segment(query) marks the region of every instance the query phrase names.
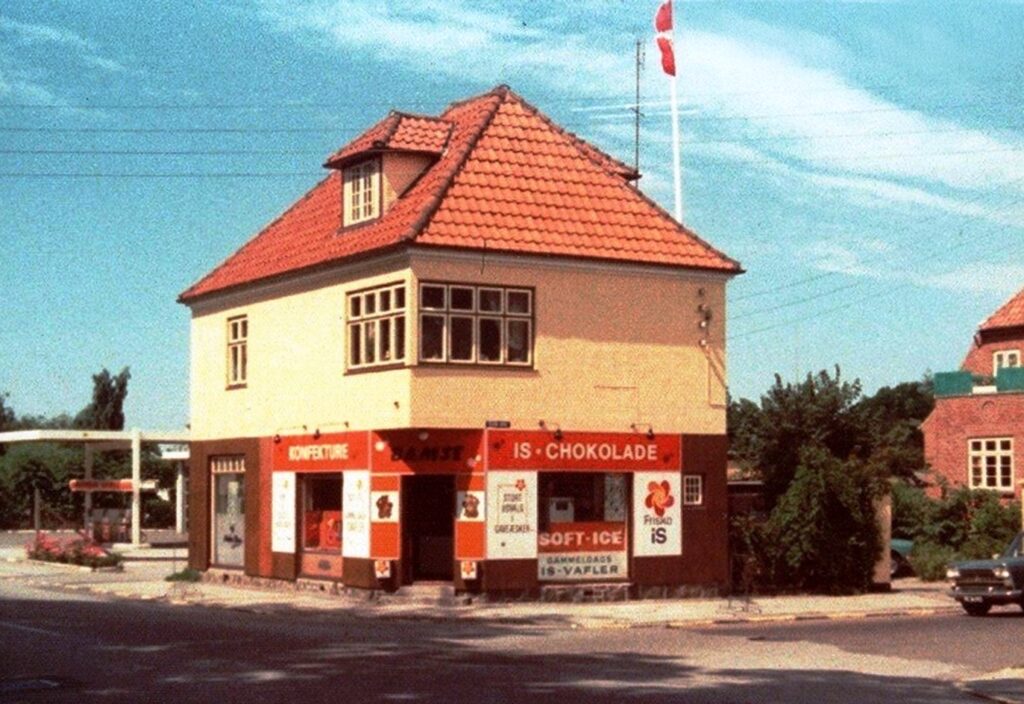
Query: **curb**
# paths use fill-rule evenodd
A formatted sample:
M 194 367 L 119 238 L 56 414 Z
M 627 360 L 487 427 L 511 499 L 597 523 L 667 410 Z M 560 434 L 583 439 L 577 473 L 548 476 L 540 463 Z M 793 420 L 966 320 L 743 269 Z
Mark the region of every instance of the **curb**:
M 572 620 L 566 625 L 571 629 L 588 630 L 623 630 L 653 628 L 676 629 L 690 629 L 720 626 L 736 626 L 778 623 L 791 623 L 919 617 L 958 613 L 958 607 L 936 607 L 903 609 L 888 611 L 822 613 L 795 613 L 731 618 L 678 619 L 674 620 L 634 622 L 621 620 L 592 622 Z M 256 613 L 274 613 L 274 608 L 256 608 L 246 603 L 234 604 L 218 600 L 179 598 L 169 598 L 167 594 L 118 593 L 96 585 L 67 585 L 63 587 L 76 591 L 86 591 L 98 595 L 118 599 L 150 601 L 164 601 L 177 605 L 187 605 L 250 611 Z M 445 621 L 451 618 L 450 614 L 418 613 L 414 611 L 395 614 L 383 610 L 378 613 L 372 606 L 369 614 L 362 608 L 333 608 L 326 611 L 342 611 L 362 617 L 370 615 L 380 618 L 407 620 Z M 322 610 L 317 605 L 295 604 L 291 608 L 312 612 Z M 482 615 L 466 620 L 495 621 L 508 620 L 507 616 L 490 617 Z

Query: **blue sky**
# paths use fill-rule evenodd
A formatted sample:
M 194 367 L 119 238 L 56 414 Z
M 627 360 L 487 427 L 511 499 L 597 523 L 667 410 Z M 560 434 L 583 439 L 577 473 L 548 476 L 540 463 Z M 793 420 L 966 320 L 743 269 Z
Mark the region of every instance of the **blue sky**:
M 633 154 L 634 41 L 645 40 L 640 184 L 659 203 L 672 207 L 671 144 L 667 83 L 658 65 L 651 21 L 658 2 L 511 2 L 423 0 L 414 3 L 306 2 L 7 2 L 0 6 L 0 264 L 4 296 L 0 326 L 0 387 L 19 414 L 75 412 L 88 401 L 92 372 L 131 365 L 128 425 L 179 429 L 188 419 L 188 311 L 174 299 L 320 179 L 322 158 L 393 108 L 437 114 L 447 103 L 506 83 L 561 124 L 629 163 Z M 676 1 L 676 37 L 683 140 L 685 223 L 742 263 L 748 272 L 729 285 L 729 380 L 734 396 L 758 397 L 779 373 L 788 378 L 840 364 L 846 377 L 860 377 L 867 391 L 958 366 L 978 322 L 1024 285 L 1024 117 L 1024 3 L 686 2 Z

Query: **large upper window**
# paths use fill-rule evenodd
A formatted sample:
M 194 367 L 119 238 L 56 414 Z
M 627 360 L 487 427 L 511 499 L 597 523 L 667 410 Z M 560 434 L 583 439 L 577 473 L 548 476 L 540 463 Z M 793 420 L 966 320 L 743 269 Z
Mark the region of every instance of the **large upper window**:
M 392 284 L 347 294 L 348 368 L 353 369 L 395 364 L 403 361 L 405 357 L 406 305 L 406 289 L 404 284 Z
M 247 353 L 248 323 L 247 316 L 239 316 L 228 319 L 227 324 L 227 381 L 229 387 L 245 386 L 247 380 Z
M 373 159 L 345 168 L 344 173 L 344 191 L 343 195 L 344 225 L 352 225 L 376 218 L 380 211 L 380 178 L 379 161 Z
M 993 374 L 998 375 L 1000 369 L 1004 368 L 1017 367 L 1021 366 L 1021 355 L 1019 350 L 1014 349 L 1012 350 L 1001 350 L 993 352 Z
M 420 287 L 420 333 L 419 360 L 425 362 L 446 362 L 456 364 L 527 366 L 532 365 L 533 317 L 533 290 L 508 287 L 434 283 L 422 283 Z
M 969 439 L 969 479 L 971 488 L 995 489 L 1002 491 L 1013 491 L 1013 438 Z

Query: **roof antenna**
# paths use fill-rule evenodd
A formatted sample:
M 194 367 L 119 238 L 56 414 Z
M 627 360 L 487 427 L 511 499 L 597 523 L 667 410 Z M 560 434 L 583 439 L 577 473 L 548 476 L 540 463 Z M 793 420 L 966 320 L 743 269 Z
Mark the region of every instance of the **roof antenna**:
M 642 41 L 638 38 L 635 43 L 636 47 L 636 57 L 635 61 L 636 69 L 636 101 L 633 109 L 635 120 L 635 138 L 634 161 L 634 170 L 637 175 L 640 171 L 640 122 L 641 118 L 640 101 L 640 82 L 641 70 L 644 60 L 644 54 L 642 48 Z

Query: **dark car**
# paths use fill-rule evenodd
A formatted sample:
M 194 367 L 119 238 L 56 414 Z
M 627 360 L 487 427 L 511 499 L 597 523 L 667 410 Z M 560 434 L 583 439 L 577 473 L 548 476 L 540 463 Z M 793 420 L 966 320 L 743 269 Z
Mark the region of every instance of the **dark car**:
M 1024 532 L 1020 532 L 1012 541 L 1002 555 L 989 560 L 966 561 L 955 563 L 948 568 L 946 577 L 951 581 L 950 596 L 957 600 L 970 616 L 981 616 L 987 614 L 993 605 L 1016 604 L 1024 608 Z

